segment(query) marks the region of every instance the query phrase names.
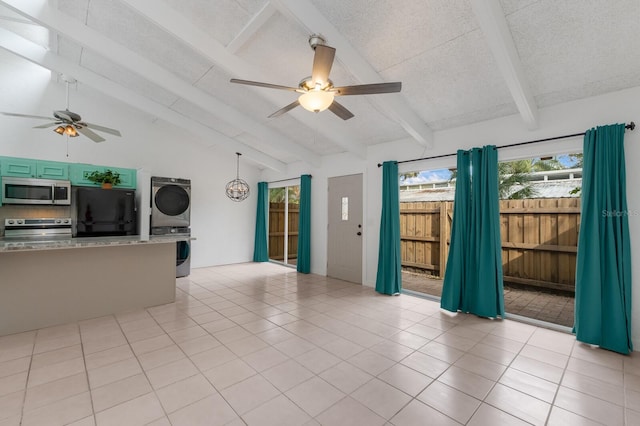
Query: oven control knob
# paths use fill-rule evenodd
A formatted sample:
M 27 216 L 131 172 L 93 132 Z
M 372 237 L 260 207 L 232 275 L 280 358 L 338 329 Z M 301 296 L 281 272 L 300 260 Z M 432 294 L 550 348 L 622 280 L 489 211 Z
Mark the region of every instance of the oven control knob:
M 7 221 L 9 225 L 10 223 L 11 225 L 14 224 L 14 220 L 13 219 L 10 219 Z
M 62 223 L 63 222 L 59 219 L 56 219 L 55 223 L 58 224 Z
M 23 224 L 23 220 L 20 219 L 15 222 L 18 224 Z
M 65 219 L 63 223 L 65 224 L 69 224 L 70 222 L 70 220 L 69 219 Z

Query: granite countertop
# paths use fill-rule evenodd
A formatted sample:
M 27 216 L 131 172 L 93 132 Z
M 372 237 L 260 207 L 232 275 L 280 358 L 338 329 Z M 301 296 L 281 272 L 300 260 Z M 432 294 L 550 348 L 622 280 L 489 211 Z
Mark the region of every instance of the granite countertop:
M 194 237 L 183 235 L 166 235 L 143 237 L 136 235 L 134 236 L 100 237 L 64 238 L 52 238 L 39 240 L 29 239 L 0 239 L 0 253 L 5 252 L 30 251 L 38 251 L 62 249 L 81 248 L 112 246 L 147 244 L 153 244 L 174 243 L 178 241 L 195 240 Z

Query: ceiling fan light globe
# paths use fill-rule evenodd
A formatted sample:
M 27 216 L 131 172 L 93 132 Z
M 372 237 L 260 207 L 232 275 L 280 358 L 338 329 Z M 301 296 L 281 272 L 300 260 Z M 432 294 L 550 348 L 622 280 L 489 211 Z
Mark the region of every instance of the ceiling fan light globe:
M 63 135 L 65 132 L 65 127 L 61 126 L 57 126 L 53 131 L 61 135 Z
M 301 95 L 298 100 L 301 106 L 307 110 L 313 112 L 318 112 L 326 110 L 333 102 L 334 98 L 334 93 L 329 91 L 317 90 L 312 90 Z

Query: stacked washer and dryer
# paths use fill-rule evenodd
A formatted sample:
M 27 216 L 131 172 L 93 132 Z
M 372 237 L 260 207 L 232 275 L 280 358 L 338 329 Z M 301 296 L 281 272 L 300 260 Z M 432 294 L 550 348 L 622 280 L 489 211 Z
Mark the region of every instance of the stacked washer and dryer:
M 189 179 L 172 178 L 151 176 L 151 210 L 150 231 L 151 235 L 182 235 L 190 237 L 191 183 Z M 177 242 L 176 253 L 176 277 L 183 277 L 190 274 L 190 255 L 191 249 L 189 237 L 185 240 Z

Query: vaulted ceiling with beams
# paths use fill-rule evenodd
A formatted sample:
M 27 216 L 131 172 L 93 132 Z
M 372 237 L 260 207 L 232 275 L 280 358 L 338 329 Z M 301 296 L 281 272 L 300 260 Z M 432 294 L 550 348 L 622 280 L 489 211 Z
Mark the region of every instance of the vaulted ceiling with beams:
M 436 131 L 519 113 L 524 128 L 538 128 L 538 108 L 640 85 L 640 0 L 151 0 L 0 0 L 0 47 L 57 72 L 70 74 L 82 83 L 148 113 L 218 141 L 231 150 L 240 150 L 263 167 L 300 161 L 319 166 L 324 155 L 346 152 L 363 158 L 369 145 L 409 139 L 426 148 L 432 147 Z M 341 97 L 339 102 L 355 115 L 346 121 L 328 111 L 313 113 L 298 107 L 274 119 L 267 116 L 295 100 L 298 93 L 229 83 L 232 77 L 296 87 L 300 80 L 310 75 L 314 53 L 308 41 L 311 34 L 320 34 L 337 50 L 330 77 L 336 86 L 401 81 L 401 93 Z

